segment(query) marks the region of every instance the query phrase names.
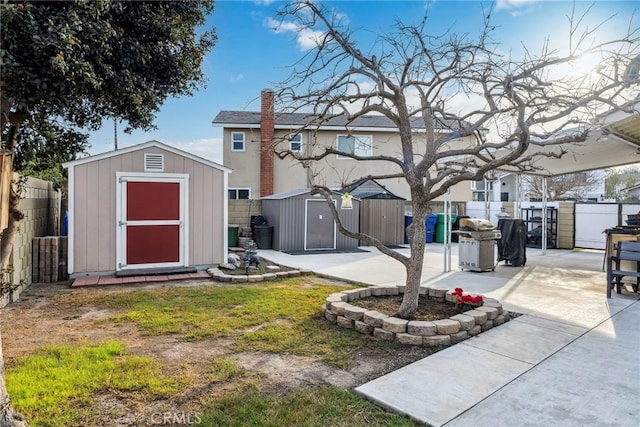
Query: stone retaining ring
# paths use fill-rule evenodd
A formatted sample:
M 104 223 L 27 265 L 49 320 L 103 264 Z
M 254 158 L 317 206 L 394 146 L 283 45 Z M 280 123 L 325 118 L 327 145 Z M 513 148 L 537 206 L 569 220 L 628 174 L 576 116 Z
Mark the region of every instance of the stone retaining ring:
M 348 290 L 328 295 L 322 308 L 322 314 L 325 319 L 341 327 L 355 330 L 363 334 L 387 341 L 395 341 L 401 344 L 444 347 L 456 344 L 510 320 L 511 316 L 498 301 L 492 298 L 483 297 L 483 305 L 446 319 L 432 321 L 408 320 L 389 316 L 374 310 L 369 310 L 349 304 L 353 300 L 374 296 L 400 295 L 404 294 L 405 286 L 382 285 Z M 449 291 L 421 286 L 419 294 L 443 302 L 455 303 L 457 297 Z
M 310 270 L 303 269 L 297 270 L 279 271 L 275 273 L 240 275 L 234 275 L 228 274 L 216 267 L 207 269 L 207 273 L 215 280 L 221 282 L 243 283 L 269 281 L 282 278 L 312 275 L 314 273 Z

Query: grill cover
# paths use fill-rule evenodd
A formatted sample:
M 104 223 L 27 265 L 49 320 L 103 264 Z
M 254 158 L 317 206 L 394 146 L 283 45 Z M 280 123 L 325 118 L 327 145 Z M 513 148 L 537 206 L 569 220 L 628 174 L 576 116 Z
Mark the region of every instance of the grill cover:
M 526 265 L 526 251 L 527 231 L 523 219 L 504 218 L 499 220 L 497 227 L 501 233 L 501 239 L 497 240 L 498 254 L 498 262 L 504 260 L 509 264 L 518 267 Z

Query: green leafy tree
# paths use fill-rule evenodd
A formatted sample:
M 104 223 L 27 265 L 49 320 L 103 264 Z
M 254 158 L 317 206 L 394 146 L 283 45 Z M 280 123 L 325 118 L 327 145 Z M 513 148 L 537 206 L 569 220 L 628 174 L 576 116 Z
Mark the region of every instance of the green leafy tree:
M 608 199 L 612 199 L 618 202 L 626 201 L 624 195 L 621 191 L 622 189 L 630 187 L 638 183 L 638 177 L 640 176 L 640 172 L 637 168 L 631 167 L 620 169 L 612 169 L 607 171 L 605 175 L 605 197 Z
M 0 7 L 0 59 L 1 73 L 0 88 L 2 148 L 11 151 L 27 167 L 40 168 L 40 161 L 34 163 L 34 156 L 49 155 L 47 162 L 55 162 L 87 143 L 81 137 L 66 142 L 58 139 L 74 129 L 98 129 L 105 119 L 117 119 L 127 122 L 127 130 L 153 128 L 153 120 L 163 102 L 169 97 L 190 95 L 204 84 L 205 78 L 200 66 L 206 53 L 214 46 L 217 37 L 214 30 L 201 31 L 207 16 L 213 11 L 213 0 L 139 1 L 76 1 L 55 2 L 35 1 L 11 2 L 3 1 Z M 9 202 L 10 215 L 9 226 L 2 232 L 0 268 L 6 269 L 14 237 L 21 215 L 18 209 L 19 194 L 14 193 Z M 3 365 L 0 363 L 0 425 L 11 426 L 24 423 L 11 407 L 4 386 Z M 34 143 L 22 146 L 23 139 Z
M 62 163 L 75 159 L 77 155 L 84 152 L 88 146 L 88 134 L 80 132 L 76 129 L 38 116 L 33 116 L 31 126 L 21 128 L 20 143 L 16 148 L 14 154 L 14 169 L 22 175 L 40 178 L 53 182 L 57 188 L 66 188 L 66 177 Z

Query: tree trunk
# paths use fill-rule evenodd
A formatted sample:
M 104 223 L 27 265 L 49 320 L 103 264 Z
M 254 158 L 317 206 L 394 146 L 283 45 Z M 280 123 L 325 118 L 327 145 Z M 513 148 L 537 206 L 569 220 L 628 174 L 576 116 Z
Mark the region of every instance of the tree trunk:
M 22 213 L 18 207 L 20 199 L 18 192 L 13 189 L 10 191 L 8 227 L 4 230 L 0 236 L 0 274 L 4 274 L 9 264 L 10 255 L 12 251 L 15 237 L 19 224 L 23 217 Z M 4 362 L 3 358 L 1 332 L 0 334 L 0 427 L 27 427 L 28 424 L 21 415 L 16 412 L 11 403 L 6 388 L 4 373 Z M 13 153 L 17 144 L 19 124 L 12 126 L 8 134 L 11 148 Z M 0 295 L 4 295 L 7 290 L 3 288 L 0 291 Z
M 22 213 L 19 211 L 18 206 L 20 198 L 14 191 L 10 191 L 9 209 L 8 227 L 4 230 L 0 236 L 0 269 L 4 272 L 8 266 L 16 233 L 20 222 L 22 218 Z
M 419 203 L 413 203 L 413 217 L 412 228 L 410 234 L 410 260 L 406 267 L 407 278 L 406 279 L 404 296 L 398 313 L 399 317 L 406 319 L 414 318 L 418 307 L 419 295 L 424 256 L 425 244 L 425 223 L 427 211 L 426 206 Z
M 17 413 L 11 404 L 6 387 L 4 373 L 4 363 L 2 349 L 2 339 L 0 333 L 0 427 L 26 427 L 28 424 L 21 415 Z M 8 267 L 10 255 L 13 247 L 13 243 L 20 219 L 19 211 L 17 211 L 17 207 L 18 197 L 12 193 L 10 203 L 10 211 L 9 224 L 0 237 L 1 259 L 1 274 L 5 274 L 5 269 Z M 2 289 L 0 295 L 5 296 L 6 289 Z

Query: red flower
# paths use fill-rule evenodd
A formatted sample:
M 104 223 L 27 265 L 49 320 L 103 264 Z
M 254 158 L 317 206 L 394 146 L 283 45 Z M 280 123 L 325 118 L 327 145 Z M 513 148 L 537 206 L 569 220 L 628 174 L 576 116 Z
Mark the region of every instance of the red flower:
M 450 294 L 458 297 L 456 299 L 456 304 L 479 304 L 483 302 L 483 297 L 480 295 L 476 295 L 474 296 L 467 293 L 465 294 L 462 288 L 454 288 L 456 289 Z

